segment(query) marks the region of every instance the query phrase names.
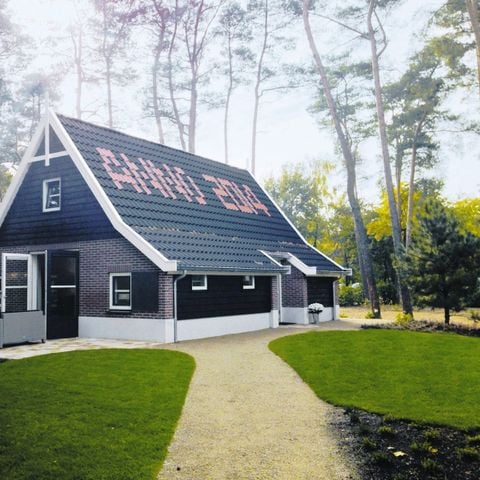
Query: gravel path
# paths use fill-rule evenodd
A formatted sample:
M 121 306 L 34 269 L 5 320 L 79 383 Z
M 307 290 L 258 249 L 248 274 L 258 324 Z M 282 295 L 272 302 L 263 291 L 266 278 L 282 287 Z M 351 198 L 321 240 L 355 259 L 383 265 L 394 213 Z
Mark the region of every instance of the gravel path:
M 163 468 L 159 475 L 158 480 L 183 479 L 195 480 L 212 479 L 283 479 L 287 480 L 316 479 L 358 479 L 355 468 L 345 457 L 329 424 L 329 420 L 338 413 L 334 408 L 318 399 L 306 384 L 282 361 L 268 349 L 267 345 L 273 339 L 290 333 L 301 333 L 297 328 L 279 329 L 181 343 L 171 347 L 188 353 L 195 357 L 197 365 L 180 421 Z M 356 328 L 344 322 L 336 322 L 319 328 Z

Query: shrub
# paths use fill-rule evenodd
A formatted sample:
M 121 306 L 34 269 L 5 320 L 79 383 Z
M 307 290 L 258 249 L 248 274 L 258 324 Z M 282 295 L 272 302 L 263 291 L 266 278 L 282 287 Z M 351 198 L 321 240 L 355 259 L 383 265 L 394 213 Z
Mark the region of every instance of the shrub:
M 383 436 L 394 436 L 395 434 L 395 433 L 392 427 L 384 425 L 383 425 L 378 428 L 378 433 Z
M 379 465 L 386 465 L 390 464 L 392 460 L 388 454 L 384 452 L 380 451 L 374 451 L 372 454 L 372 458 L 374 462 L 375 463 Z
M 457 448 L 456 451 L 460 459 L 469 460 L 480 460 L 480 451 L 477 449 L 473 447 L 465 447 L 463 448 Z
M 413 321 L 414 320 L 412 314 L 405 313 L 401 312 L 396 315 L 395 324 L 397 325 L 405 328 L 409 326 Z
M 428 441 L 420 442 L 415 441 L 409 446 L 412 450 L 425 453 L 429 453 L 433 454 L 438 452 L 438 450 L 431 445 Z
M 362 444 L 365 449 L 369 451 L 371 451 L 376 450 L 377 446 L 377 444 L 368 437 L 363 437 L 362 440 Z
M 431 472 L 438 472 L 442 470 L 442 467 L 434 460 L 430 458 L 425 458 L 421 460 L 421 465 L 424 470 Z
M 471 445 L 480 445 L 480 434 L 476 434 L 478 435 L 471 436 L 467 436 L 467 443 Z
M 427 430 L 424 433 L 424 437 L 427 441 L 431 441 L 432 442 L 439 439 L 440 436 L 439 431 L 432 428 Z
M 339 291 L 339 306 L 356 306 L 361 305 L 364 301 L 364 297 L 361 285 L 357 284 L 349 285 L 340 284 Z
M 480 320 L 480 312 L 478 312 L 474 310 L 470 310 L 470 319 L 476 322 Z

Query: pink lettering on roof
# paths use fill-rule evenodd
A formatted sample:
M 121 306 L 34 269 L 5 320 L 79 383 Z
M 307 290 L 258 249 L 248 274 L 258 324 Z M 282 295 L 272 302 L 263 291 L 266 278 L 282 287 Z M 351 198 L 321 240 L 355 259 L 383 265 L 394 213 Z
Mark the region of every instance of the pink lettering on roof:
M 217 186 L 211 188 L 226 209 L 238 211 L 239 209 L 235 203 L 229 202 L 224 199 L 232 197 L 228 194 L 225 190 L 220 183 L 221 179 L 218 179 L 210 175 L 203 174 L 204 179 L 215 184 Z
M 202 206 L 207 204 L 204 193 L 192 178 L 181 167 L 164 164 L 157 166 L 150 160 L 138 159 L 138 163 L 123 153 L 119 153 L 119 160 L 111 150 L 98 147 L 97 151 L 102 159 L 102 165 L 118 189 L 123 189 L 125 184 L 130 184 L 137 193 L 151 195 L 153 189 L 159 191 L 164 198 L 175 200 L 182 197 L 189 203 L 195 202 Z M 267 207 L 259 200 L 250 187 L 244 184 L 240 186 L 231 180 L 204 174 L 202 176 L 204 180 L 213 184 L 211 187 L 213 192 L 224 208 L 234 211 L 257 215 L 261 211 L 266 215 L 271 216 Z

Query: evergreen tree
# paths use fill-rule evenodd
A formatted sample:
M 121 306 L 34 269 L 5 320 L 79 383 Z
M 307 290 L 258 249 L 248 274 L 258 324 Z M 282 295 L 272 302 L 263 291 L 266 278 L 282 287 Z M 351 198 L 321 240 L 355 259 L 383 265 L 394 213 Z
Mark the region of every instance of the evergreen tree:
M 449 323 L 451 310 L 459 310 L 474 293 L 478 283 L 480 264 L 480 238 L 467 232 L 463 233 L 459 222 L 439 201 L 431 201 L 425 207 L 425 213 L 420 219 L 420 224 L 418 232 L 406 257 L 407 270 L 409 274 L 409 280 L 418 305 L 444 308 L 445 314 L 445 324 Z

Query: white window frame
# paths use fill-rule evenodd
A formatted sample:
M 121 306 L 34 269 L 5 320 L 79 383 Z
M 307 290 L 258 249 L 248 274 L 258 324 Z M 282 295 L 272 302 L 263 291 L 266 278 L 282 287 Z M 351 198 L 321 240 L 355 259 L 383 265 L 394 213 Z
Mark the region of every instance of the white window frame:
M 131 273 L 124 272 L 126 273 L 109 273 L 109 310 L 116 310 L 131 311 L 132 307 L 132 280 Z M 114 291 L 113 286 L 114 284 L 113 279 L 116 277 L 126 277 L 128 276 L 130 280 L 130 287 L 129 291 L 130 295 L 130 305 L 113 305 L 114 295 Z M 125 292 L 128 290 L 117 290 L 117 292 Z
M 255 289 L 255 276 L 251 275 L 244 275 L 242 278 L 242 286 L 244 290 L 247 289 Z M 245 284 L 245 280 L 248 278 L 251 279 L 251 283 L 249 283 Z
M 192 275 L 192 290 L 195 291 L 204 291 L 208 289 L 208 280 L 207 275 Z M 203 278 L 203 285 L 194 285 L 193 282 L 194 281 L 194 277 L 199 277 Z
M 43 195 L 42 212 L 47 212 L 60 211 L 61 209 L 62 186 L 60 177 L 56 178 L 45 179 L 43 182 Z M 47 208 L 48 184 L 55 182 L 59 182 L 59 191 L 58 196 L 59 198 L 58 207 L 53 207 Z

